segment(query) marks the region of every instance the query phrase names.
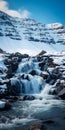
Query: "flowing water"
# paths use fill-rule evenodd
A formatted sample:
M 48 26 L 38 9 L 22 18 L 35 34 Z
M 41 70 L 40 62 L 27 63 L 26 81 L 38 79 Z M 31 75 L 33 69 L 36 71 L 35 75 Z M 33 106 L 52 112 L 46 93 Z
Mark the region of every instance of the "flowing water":
M 17 71 L 17 78 L 19 74 L 23 77 L 21 78 L 20 78 L 18 82 L 17 82 L 20 87 L 20 96 L 16 102 L 12 103 L 12 107 L 11 110 L 7 111 L 0 111 L 0 130 L 65 130 L 65 101 L 64 101 L 60 99 L 56 96 L 49 95 L 49 90 L 53 87 L 45 83 L 44 79 L 38 75 L 33 76 L 29 74 L 29 71 L 32 69 L 38 69 L 38 67 L 37 65 L 32 63 L 30 60 L 28 64 L 28 60 L 27 58 L 27 63 L 26 65 L 26 60 L 23 60 L 22 64 L 21 62 L 20 64 Z M 35 98 L 35 100 L 28 100 L 22 101 L 22 95 L 34 96 Z M 31 126 L 34 125 L 41 124 L 42 122 L 44 126 L 44 128 L 40 129 L 42 128 L 35 129 L 31 129 Z M 12 84 L 15 84 L 16 79 L 15 81 L 14 77 L 11 81 L 12 81 Z M 49 123 L 50 122 L 52 123 Z
M 14 102 L 12 105 L 12 109 L 8 111 L 4 111 L 0 112 L 0 130 L 30 130 L 31 125 L 39 124 L 43 122 L 43 124 L 44 124 L 45 128 L 45 130 L 65 130 L 65 101 L 58 99 L 59 98 L 48 94 L 48 92 L 51 87 L 51 85 L 49 88 L 48 84 L 43 91 L 39 94 L 34 94 L 35 98 L 35 100 L 30 100 L 22 101 L 21 99 L 22 97 L 20 96 L 18 100 L 19 101 Z M 49 120 L 54 121 L 51 124 L 45 123 L 44 122 Z M 34 90 L 37 92 L 38 92 L 38 90 Z

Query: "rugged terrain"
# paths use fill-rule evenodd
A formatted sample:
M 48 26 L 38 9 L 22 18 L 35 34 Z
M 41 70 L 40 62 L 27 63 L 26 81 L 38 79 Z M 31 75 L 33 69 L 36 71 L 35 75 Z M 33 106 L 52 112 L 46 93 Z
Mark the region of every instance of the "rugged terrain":
M 0 48 L 10 53 L 11 52 L 21 52 L 23 54 L 25 53 L 31 55 L 35 55 L 41 52 L 41 50 L 44 50 L 50 53 L 57 53 L 65 51 L 65 28 L 61 23 L 47 24 L 48 25 L 39 23 L 37 21 L 30 19 L 24 19 L 18 18 L 14 18 L 8 15 L 3 12 L 0 11 Z
M 0 130 L 22 130 L 65 130 L 65 28 L 61 23 L 47 24 L 47 25 L 39 23 L 34 20 L 30 19 L 24 19 L 14 18 L 0 11 Z
M 49 55 L 44 51 L 33 57 L 28 56 L 30 55 L 25 54 L 23 55 L 19 53 L 14 53 L 10 54 L 5 52 L 2 50 L 1 49 L 0 58 L 0 123 L 0 129 L 2 130 L 6 129 L 7 130 L 11 130 L 12 128 L 18 130 L 18 129 L 29 130 L 36 130 L 34 129 L 46 130 L 50 129 L 51 130 L 65 130 L 65 123 L 64 125 L 65 119 L 65 73 L 65 55 L 61 54 L 62 55 Z

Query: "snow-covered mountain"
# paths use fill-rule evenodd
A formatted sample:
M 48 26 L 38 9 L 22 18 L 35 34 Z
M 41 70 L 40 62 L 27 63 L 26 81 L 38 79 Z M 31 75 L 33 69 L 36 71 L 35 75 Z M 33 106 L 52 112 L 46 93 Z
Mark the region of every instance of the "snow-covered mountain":
M 13 129 L 20 130 L 20 129 L 25 130 L 55 130 L 65 130 L 65 52 L 64 54 L 65 48 L 65 29 L 63 25 L 59 23 L 49 24 L 46 25 L 44 24 L 39 23 L 34 20 L 30 19 L 26 19 L 14 18 L 0 11 L 0 130 L 9 130 Z M 20 54 L 22 53 L 27 53 L 25 54 Z
M 42 51 L 40 50 L 44 50 L 51 53 L 56 52 L 61 52 L 65 50 L 65 30 L 64 26 L 60 23 L 48 24 L 47 25 L 36 22 L 35 20 L 29 19 L 14 18 L 1 11 L 0 12 L 0 48 L 1 48 L 6 51 L 9 52 L 17 52 L 17 51 L 22 53 L 26 53 L 31 55 L 35 55 L 39 53 L 40 52 Z

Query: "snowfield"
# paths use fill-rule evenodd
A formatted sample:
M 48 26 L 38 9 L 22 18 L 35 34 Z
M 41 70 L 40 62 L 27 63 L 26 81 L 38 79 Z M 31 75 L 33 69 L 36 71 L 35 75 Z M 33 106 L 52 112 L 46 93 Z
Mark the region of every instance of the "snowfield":
M 33 56 L 38 54 L 39 53 L 43 50 L 44 50 L 49 53 L 52 54 L 54 53 L 65 52 L 65 28 L 61 23 L 57 23 L 49 24 L 47 25 L 36 22 L 35 20 L 29 19 L 14 18 L 8 15 L 3 12 L 0 11 L 0 48 L 6 51 L 7 52 L 11 53 L 14 52 L 19 52 L 23 54 L 25 53 Z

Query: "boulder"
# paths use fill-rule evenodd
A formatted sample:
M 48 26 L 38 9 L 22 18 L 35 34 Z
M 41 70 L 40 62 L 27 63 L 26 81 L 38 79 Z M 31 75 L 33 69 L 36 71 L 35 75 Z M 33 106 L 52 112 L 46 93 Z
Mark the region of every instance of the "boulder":
M 47 79 L 49 75 L 48 73 L 43 71 L 40 75 L 42 78 L 43 76 L 43 79 L 47 80 Z
M 23 101 L 28 100 L 34 100 L 36 98 L 34 96 L 30 95 L 27 95 L 23 96 L 23 100 L 22 98 Z
M 17 78 L 13 78 L 8 82 L 7 87 L 8 85 L 7 90 L 7 95 L 12 96 L 16 96 L 20 95 L 20 83 L 18 79 Z
M 0 118 L 0 123 L 7 123 L 9 120 L 10 119 L 2 115 Z
M 65 88 L 63 88 L 58 94 L 58 96 L 62 98 L 64 101 L 65 99 Z
M 28 73 L 32 75 L 32 76 L 36 75 L 36 70 L 32 70 L 32 71 Z
M 16 96 L 6 96 L 5 99 L 8 100 L 9 103 L 12 103 L 17 101 L 18 99 L 18 97 Z
M 11 109 L 11 104 L 8 102 L 0 101 L 0 110 L 7 110 Z
M 35 124 L 30 126 L 30 130 L 46 130 L 46 126 L 45 128 L 44 124 L 40 123 L 39 124 Z
M 43 55 L 47 52 L 43 50 L 39 53 L 39 57 L 41 55 Z

